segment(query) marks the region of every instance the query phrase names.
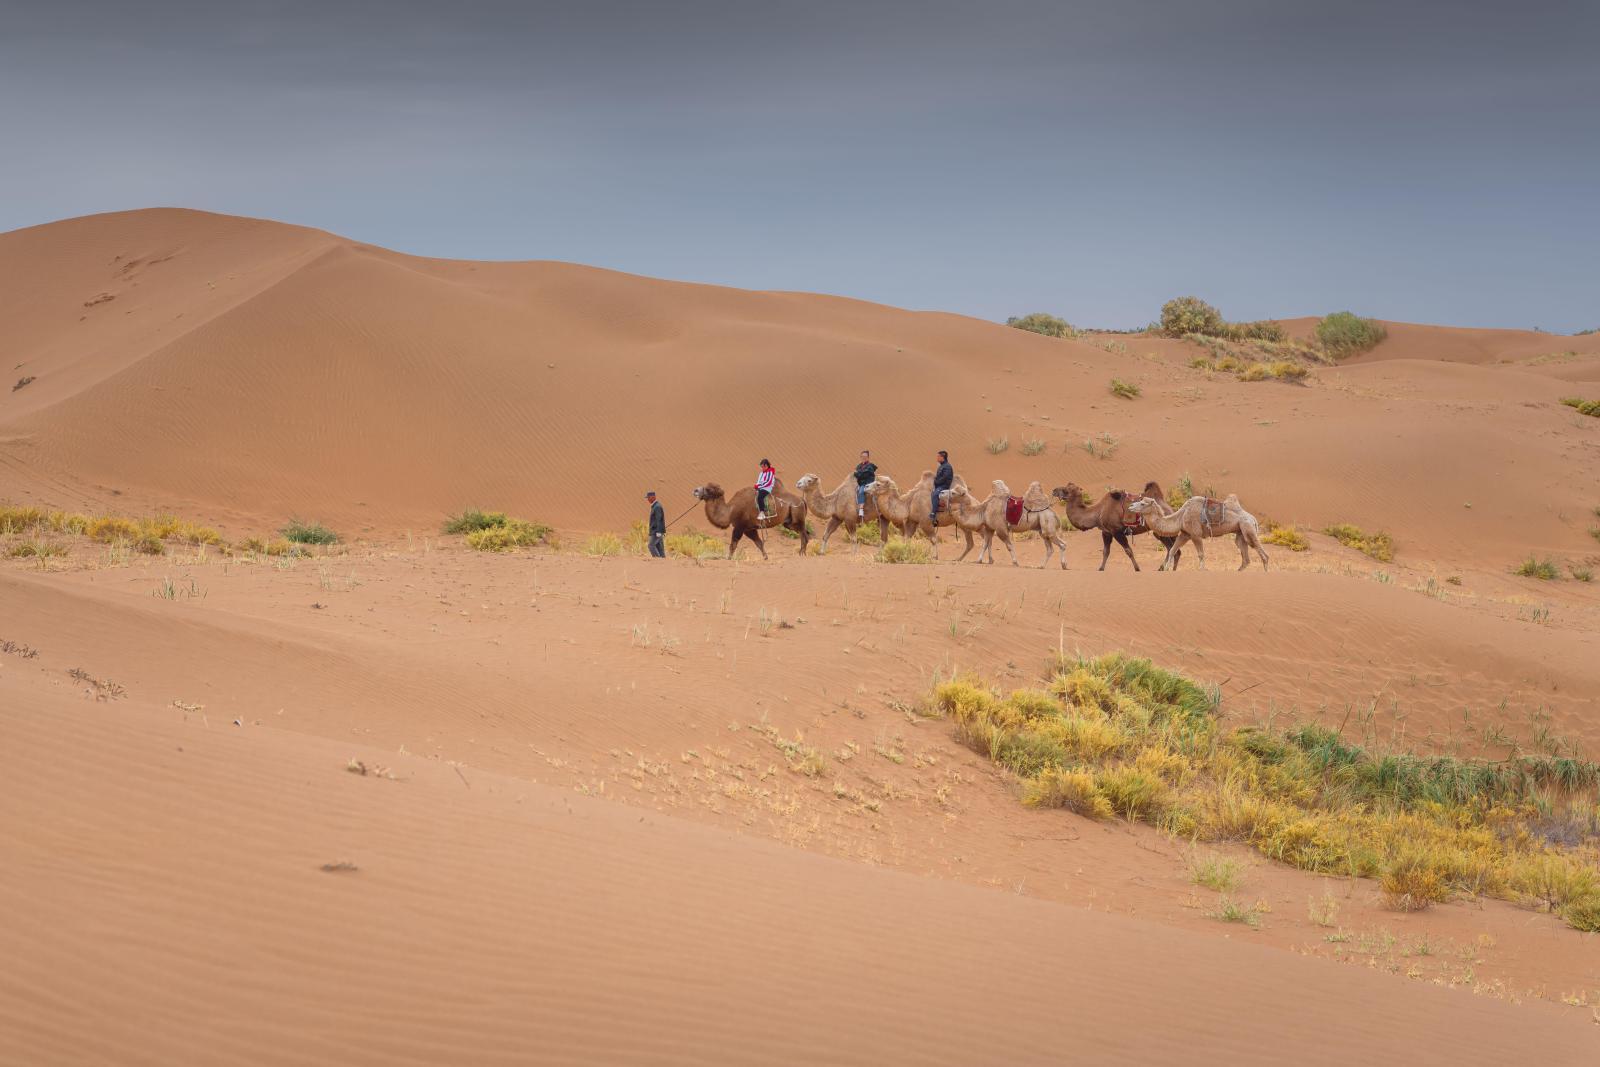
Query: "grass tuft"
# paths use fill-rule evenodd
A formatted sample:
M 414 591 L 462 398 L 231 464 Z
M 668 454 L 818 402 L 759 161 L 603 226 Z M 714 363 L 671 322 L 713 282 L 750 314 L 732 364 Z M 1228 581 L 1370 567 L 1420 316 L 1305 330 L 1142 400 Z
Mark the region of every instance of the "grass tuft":
M 1292 525 L 1285 526 L 1269 521 L 1267 525 L 1268 529 L 1262 540 L 1267 543 L 1288 548 L 1291 552 L 1303 552 L 1308 550 L 1310 546 L 1309 540 Z
M 442 532 L 448 535 L 463 535 L 480 530 L 503 526 L 508 522 L 507 515 L 502 512 L 488 512 L 477 509 L 466 509 L 461 514 L 449 518 L 443 523 Z
M 1561 397 L 1561 403 L 1573 408 L 1583 415 L 1594 417 L 1600 417 L 1600 400 L 1587 401 L 1577 397 Z
M 282 537 L 293 544 L 330 545 L 338 543 L 339 537 L 335 532 L 318 522 L 307 522 L 293 518 L 281 531 Z
M 584 547 L 585 554 L 598 557 L 612 557 L 621 555 L 623 551 L 623 542 L 617 535 L 610 533 L 604 533 L 589 538 Z
M 1109 385 L 1109 391 L 1117 397 L 1125 399 L 1133 399 L 1139 397 L 1142 392 L 1141 388 L 1136 384 L 1113 378 Z
M 1352 524 L 1335 524 L 1324 529 L 1324 533 L 1345 545 L 1381 562 L 1392 562 L 1394 558 L 1394 547 L 1392 537 L 1384 532 L 1367 533 Z
M 1548 558 L 1542 559 L 1529 556 L 1512 572 L 1516 575 L 1546 581 L 1559 580 L 1560 572 L 1556 564 Z
M 906 539 L 892 534 L 879 550 L 876 557 L 879 562 L 891 564 L 930 564 L 934 562 L 932 547 L 926 542 Z
M 545 524 L 518 519 L 509 519 L 503 524 L 472 531 L 466 535 L 466 544 L 475 550 L 501 552 L 516 548 L 548 543 L 553 528 Z
M 1020 450 L 1022 455 L 1030 457 L 1042 454 L 1047 449 L 1047 444 L 1044 440 L 1037 438 L 1029 438 L 1022 443 Z
M 1008 436 L 1003 436 L 996 438 L 990 438 L 986 444 L 986 448 L 989 453 L 998 455 L 1004 452 L 1009 448 L 1010 443 Z
M 1190 879 L 1194 884 L 1223 893 L 1230 892 L 1237 888 L 1241 877 L 1240 864 L 1235 860 L 1213 854 L 1203 857 L 1197 856 L 1191 857 L 1189 868 Z

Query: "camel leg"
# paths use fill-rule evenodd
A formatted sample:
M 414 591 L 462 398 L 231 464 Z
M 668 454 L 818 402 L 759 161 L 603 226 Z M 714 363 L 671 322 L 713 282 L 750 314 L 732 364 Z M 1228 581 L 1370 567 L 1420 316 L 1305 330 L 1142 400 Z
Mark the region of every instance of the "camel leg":
M 889 532 L 889 521 L 880 513 L 877 520 L 879 532 L 880 544 L 888 540 Z
M 1247 536 L 1248 542 L 1255 550 L 1260 557 L 1264 571 L 1268 570 L 1268 557 L 1261 542 L 1257 531 L 1251 530 Z
M 786 525 L 791 529 L 798 533 L 800 541 L 799 554 L 803 557 L 806 553 L 810 538 L 806 521 L 803 517 L 796 523 L 792 521 Z
M 1174 551 L 1174 546 L 1179 544 L 1177 537 L 1164 541 L 1172 564 L 1171 568 L 1174 572 L 1178 567 L 1179 562 L 1181 555 L 1181 547 Z
M 956 559 L 958 563 L 964 560 L 971 551 L 973 547 L 973 539 L 970 531 L 966 531 L 967 537 L 967 544 L 965 548 Z M 979 555 L 974 563 L 983 563 L 983 558 L 984 550 L 980 549 Z
M 1054 540 L 1060 555 L 1060 568 L 1067 571 L 1068 567 L 1066 553 L 1066 539 L 1058 532 L 1054 535 Z
M 1102 530 L 1103 546 L 1103 550 L 1102 561 L 1099 570 L 1104 572 L 1109 556 L 1110 548 L 1112 541 L 1112 535 Z
M 1136 572 L 1140 571 L 1139 565 L 1130 545 L 1129 540 L 1125 531 L 1118 531 L 1114 536 L 1115 539 L 1125 551 L 1133 565 Z
M 1204 539 L 1194 537 L 1190 534 L 1190 540 L 1195 546 L 1198 559 L 1198 566 L 1201 571 L 1206 570 L 1206 565 L 1204 547 Z
M 836 516 L 832 516 L 824 533 L 821 537 L 819 549 L 819 555 L 826 554 L 830 537 L 837 529 L 841 524 L 841 520 Z M 846 531 L 853 535 L 854 529 Z
M 763 541 L 758 531 L 752 528 L 747 530 L 740 531 L 744 537 L 753 543 L 761 554 L 764 561 L 768 558 Z
M 1020 565 L 1009 530 L 998 534 L 1007 548 L 1010 555 L 1013 566 L 1020 566 Z
M 1241 564 L 1238 569 L 1241 571 L 1247 569 L 1250 561 L 1246 537 L 1242 530 L 1235 530 L 1235 536 L 1236 546 L 1240 552 L 1241 556 Z

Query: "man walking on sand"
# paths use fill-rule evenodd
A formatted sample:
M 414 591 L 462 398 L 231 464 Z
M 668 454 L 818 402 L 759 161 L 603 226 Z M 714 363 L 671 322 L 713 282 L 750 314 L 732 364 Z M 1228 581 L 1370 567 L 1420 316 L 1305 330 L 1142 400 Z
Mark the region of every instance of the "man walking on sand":
M 666 526 L 663 507 L 657 498 L 656 491 L 649 491 L 645 497 L 650 504 L 649 525 L 649 552 L 653 558 L 665 558 L 664 541 Z
M 864 506 L 868 488 L 876 479 L 877 466 L 871 461 L 869 450 L 862 450 L 860 454 L 860 461 L 854 471 L 854 477 L 856 481 L 856 498 L 858 510 L 858 519 L 864 519 Z

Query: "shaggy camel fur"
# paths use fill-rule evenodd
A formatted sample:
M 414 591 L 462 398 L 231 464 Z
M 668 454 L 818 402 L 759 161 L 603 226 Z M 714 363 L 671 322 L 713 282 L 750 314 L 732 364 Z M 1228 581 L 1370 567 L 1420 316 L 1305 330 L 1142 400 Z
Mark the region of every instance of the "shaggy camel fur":
M 766 520 L 759 519 L 754 487 L 740 488 L 729 501 L 720 485 L 708 483 L 693 490 L 694 498 L 703 501 L 707 520 L 717 528 L 733 530 L 728 551 L 731 559 L 741 538 L 748 538 L 767 559 L 767 553 L 758 531 L 780 523 L 800 536 L 800 555 L 805 555 L 809 539 L 806 523 L 806 506 L 803 500 L 784 489 L 781 482 L 776 482 L 772 495 L 773 514 Z
M 973 498 L 967 486 L 961 485 L 952 488 L 949 500 L 956 525 L 968 534 L 968 548 L 956 559 L 959 563 L 971 549 L 971 533 L 982 533 L 984 543 L 975 562 L 993 564 L 992 542 L 997 535 L 1008 549 L 1014 566 L 1019 564 L 1005 516 L 1009 490 L 1003 481 L 995 480 L 992 484 L 992 494 L 981 502 Z
M 918 483 L 907 493 L 901 494 L 893 479 L 881 474 L 869 488 L 869 495 L 875 498 L 880 512 L 891 523 L 899 527 L 904 537 L 909 538 L 919 531 L 925 534 L 936 546 L 938 541 L 936 528 L 929 522 L 933 479 L 932 471 L 924 471 Z M 949 509 L 940 509 L 937 525 L 941 527 L 955 525 L 955 517 Z M 972 533 L 965 530 L 969 550 L 972 545 Z M 965 487 L 964 481 L 957 478 L 953 486 Z
M 1105 570 L 1112 542 L 1119 544 L 1128 555 L 1136 571 L 1141 569 L 1129 542 L 1129 537 L 1149 532 L 1148 523 L 1141 523 L 1138 516 L 1129 509 L 1129 494 L 1114 488 L 1093 505 L 1089 505 L 1083 490 L 1073 482 L 1053 490 L 1052 495 L 1064 503 L 1068 522 L 1078 530 L 1097 530 L 1102 534 L 1103 546 L 1102 561 L 1099 570 Z M 1146 484 L 1144 495 L 1157 501 L 1159 509 L 1166 510 L 1160 486 L 1153 481 Z M 1170 551 L 1176 538 L 1157 534 L 1158 538 Z M 1177 559 L 1174 555 L 1173 564 L 1176 570 Z
M 821 536 L 819 553 L 826 553 L 831 534 L 842 525 L 854 542 L 858 525 L 864 521 L 877 523 L 881 541 L 887 539 L 888 522 L 879 511 L 875 494 L 867 493 L 864 518 L 858 517 L 855 492 L 856 484 L 854 477 L 849 477 L 831 493 L 823 494 L 819 487 L 820 478 L 815 474 L 806 472 L 796 483 L 796 487 L 805 501 L 809 512 L 817 517 L 828 519 L 828 524 Z
M 1130 503 L 1129 510 L 1143 515 L 1155 534 L 1175 538 L 1161 569 L 1167 569 L 1167 564 L 1186 540 L 1195 544 L 1201 570 L 1205 568 L 1204 538 L 1233 534 L 1241 553 L 1240 571 L 1249 567 L 1249 548 L 1254 548 L 1261 560 L 1264 571 L 1268 568 L 1268 556 L 1261 544 L 1258 521 L 1241 506 L 1236 495 L 1231 494 L 1221 502 L 1202 497 L 1192 497 L 1172 514 L 1162 514 L 1155 500 L 1144 498 Z

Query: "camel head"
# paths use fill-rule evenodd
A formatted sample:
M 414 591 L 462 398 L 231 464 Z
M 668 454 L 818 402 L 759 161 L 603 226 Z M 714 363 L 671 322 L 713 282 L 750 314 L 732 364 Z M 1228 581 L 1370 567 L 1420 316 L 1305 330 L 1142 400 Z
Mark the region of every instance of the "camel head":
M 1147 511 L 1157 511 L 1157 502 L 1153 499 L 1146 497 L 1142 497 L 1129 503 L 1128 510 L 1135 514 L 1142 514 Z
M 897 485 L 889 476 L 879 474 L 868 487 L 869 492 L 876 494 L 885 494 L 898 495 Z
M 795 487 L 803 493 L 819 482 L 819 476 L 813 473 L 805 473 L 795 482 Z
M 1084 504 L 1083 490 L 1075 483 L 1069 483 L 1065 486 L 1052 489 L 1052 496 L 1069 504 Z
M 696 500 L 706 501 L 719 499 L 723 497 L 724 493 L 721 487 L 714 483 L 708 483 L 702 486 L 695 487 L 692 494 Z

